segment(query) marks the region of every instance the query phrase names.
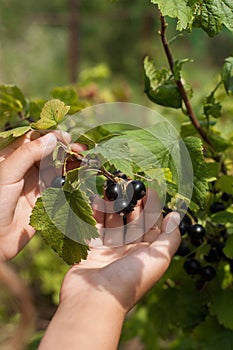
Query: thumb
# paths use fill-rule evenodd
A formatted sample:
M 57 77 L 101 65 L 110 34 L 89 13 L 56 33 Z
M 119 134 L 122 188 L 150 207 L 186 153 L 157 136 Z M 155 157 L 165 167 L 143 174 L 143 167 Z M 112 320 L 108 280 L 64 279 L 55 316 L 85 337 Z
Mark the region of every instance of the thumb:
M 33 141 L 25 143 L 17 149 L 6 159 L 0 164 L 0 184 L 3 185 L 14 183 L 20 181 L 35 162 L 40 161 L 44 157 L 50 154 L 56 146 L 57 140 L 56 136 L 52 132 L 44 136 L 37 139 Z

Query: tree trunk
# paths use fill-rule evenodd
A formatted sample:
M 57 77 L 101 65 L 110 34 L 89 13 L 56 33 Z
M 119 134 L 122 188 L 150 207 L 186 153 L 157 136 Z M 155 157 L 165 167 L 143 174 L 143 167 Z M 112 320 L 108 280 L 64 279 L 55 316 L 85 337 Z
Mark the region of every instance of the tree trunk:
M 80 1 L 78 0 L 68 0 L 69 15 L 68 24 L 68 63 L 69 79 L 71 83 L 76 83 L 78 78 L 79 62 L 79 21 Z

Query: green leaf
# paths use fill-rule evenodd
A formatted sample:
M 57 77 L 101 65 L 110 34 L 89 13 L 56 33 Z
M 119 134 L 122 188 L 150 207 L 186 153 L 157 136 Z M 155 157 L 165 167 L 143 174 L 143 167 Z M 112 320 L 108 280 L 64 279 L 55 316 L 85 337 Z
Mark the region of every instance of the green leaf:
M 201 207 L 205 206 L 206 199 L 206 195 L 208 188 L 208 176 L 207 172 L 206 165 L 203 153 L 203 147 L 202 142 L 199 138 L 195 137 L 188 137 L 183 139 L 187 148 L 189 152 L 189 154 L 191 158 L 194 175 L 193 193 L 192 200 Z
M 172 0 L 174 1 L 166 0 L 151 0 L 152 4 L 157 4 L 160 10 L 164 16 L 167 16 L 178 19 L 177 28 L 179 30 L 186 29 L 191 22 L 193 17 L 192 8 L 188 5 L 189 1 L 187 0 Z
M 175 0 L 171 1 L 167 0 L 151 0 L 152 3 L 157 4 L 159 8 L 163 15 L 178 19 L 177 26 L 178 30 L 188 29 L 186 28 L 192 29 L 192 26 L 198 27 L 203 29 L 210 36 L 214 36 L 222 29 L 222 25 L 224 25 L 231 31 L 233 31 L 233 6 L 232 1 L 228 0 L 202 0 L 198 1 L 182 0 Z
M 93 216 L 92 208 L 89 203 L 89 199 L 85 193 L 79 189 L 74 190 L 73 192 L 66 192 L 60 189 L 49 188 L 42 192 L 42 198 L 43 204 L 48 215 L 50 219 L 64 235 L 75 241 L 85 245 L 91 238 L 95 238 L 99 237 L 99 235 L 96 226 L 96 222 Z
M 65 105 L 65 103 L 57 99 L 53 99 L 46 102 L 42 109 L 40 116 L 40 118 L 36 123 L 32 123 L 32 127 L 40 130 L 53 128 L 53 129 L 57 127 L 61 123 L 68 112 L 70 108 L 70 107 Z
M 144 61 L 145 88 L 145 92 L 150 100 L 155 103 L 164 106 L 174 108 L 181 108 L 182 104 L 182 100 L 180 92 L 174 80 L 167 70 L 163 69 L 161 70 L 157 70 L 154 65 L 152 61 L 151 62 L 147 56 Z
M 65 86 L 67 87 L 55 87 L 51 92 L 51 94 L 52 98 L 57 99 L 58 99 L 64 102 L 65 104 L 70 106 L 69 114 L 73 114 L 79 111 L 83 108 L 83 104 L 81 102 L 78 97 L 77 92 L 74 88 L 70 86 Z
M 178 134 L 174 130 L 169 123 L 162 121 L 152 127 L 143 129 L 124 132 L 127 137 L 131 161 L 135 164 L 150 178 L 153 174 L 153 169 L 163 169 L 163 173 L 164 177 L 162 182 L 163 186 L 162 191 L 166 191 L 170 188 L 173 192 L 178 191 L 180 195 L 190 198 L 191 194 L 193 181 L 192 164 L 185 144 Z M 167 174 L 166 169 L 170 169 L 169 176 L 169 180 L 165 178 Z M 157 181 L 157 176 L 151 180 Z M 168 189 L 164 187 L 166 181 Z M 170 186 L 171 182 L 173 186 Z
M 113 132 L 112 130 L 108 130 L 108 126 L 107 124 L 103 126 L 101 125 L 96 127 L 89 130 L 83 134 L 79 135 L 78 136 L 75 142 L 82 143 L 86 145 L 90 148 L 94 148 L 97 144 L 112 138 L 112 137 L 117 136 L 121 133 L 117 132 Z
M 0 114 L 2 114 L 7 111 L 8 112 L 17 112 L 17 113 L 21 112 L 26 108 L 27 104 L 27 102 L 23 94 L 20 89 L 17 86 L 13 85 L 0 85 Z
M 222 192 L 225 192 L 231 195 L 233 195 L 233 176 L 231 175 L 222 175 L 215 183 L 215 188 L 218 190 Z
M 232 259 L 233 257 L 233 235 L 229 236 L 226 242 L 226 244 L 223 250 L 224 254 L 229 258 Z
M 67 264 L 79 263 L 82 259 L 86 259 L 88 250 L 88 246 L 79 243 L 71 239 L 63 234 L 53 223 L 50 219 L 44 206 L 42 200 L 42 198 L 38 198 L 30 218 L 30 225 L 34 227 L 38 232 L 40 232 L 46 244 L 50 246 Z
M 209 133 L 208 135 L 209 139 L 214 146 L 215 151 L 220 152 L 222 152 L 226 150 L 230 145 L 229 139 L 224 138 L 219 131 L 212 127 L 210 128 L 209 129 Z
M 130 161 L 130 155 L 127 140 L 125 137 L 114 137 L 110 139 L 97 145 L 96 147 L 84 152 L 83 153 L 83 154 L 87 154 L 100 155 L 105 159 L 102 161 L 110 162 L 112 165 L 114 160 L 126 160 Z
M 194 18 L 193 25 L 195 27 L 201 28 L 211 37 L 212 37 L 218 33 L 219 33 L 222 27 L 223 22 L 221 17 L 216 6 L 219 1 L 218 0 L 212 1 L 213 0 L 209 0 L 207 1 L 202 1 L 197 5 Z
M 45 100 L 42 99 L 40 100 L 29 101 L 28 105 L 27 112 L 31 120 L 32 118 L 33 122 L 37 121 L 40 117 L 40 114 L 44 104 L 45 104 Z
M 220 325 L 217 321 L 215 317 L 209 316 L 194 329 L 193 334 L 194 338 L 198 341 L 199 347 L 197 348 L 208 350 L 220 350 L 218 349 L 231 350 L 233 347 L 233 332 Z
M 188 58 L 185 59 L 180 60 L 176 60 L 174 63 L 173 72 L 175 81 L 176 80 L 180 80 L 181 78 L 181 71 L 184 64 L 189 62 L 193 62 L 193 60 Z
M 23 127 L 18 127 L 13 129 L 1 132 L 0 133 L 0 149 L 2 149 L 6 147 L 9 144 L 17 138 L 24 135 L 25 134 L 30 130 L 31 130 L 31 127 L 29 126 L 21 126 Z
M 229 329 L 233 330 L 233 305 L 232 300 L 233 290 L 229 289 L 225 290 L 217 291 L 211 295 L 211 299 L 210 310 L 211 315 L 215 315 L 217 318 L 219 323 Z
M 220 103 L 218 101 L 217 103 L 213 94 L 210 94 L 204 101 L 204 114 L 208 117 L 213 116 L 211 117 L 217 118 L 221 117 L 221 111 L 222 107 Z
M 225 90 L 228 95 L 233 93 L 233 57 L 229 57 L 225 59 L 225 62 L 222 68 L 221 74 L 224 85 Z
M 211 214 L 211 219 L 212 221 L 220 224 L 233 223 L 233 213 L 226 210 L 224 211 L 218 212 L 212 215 Z

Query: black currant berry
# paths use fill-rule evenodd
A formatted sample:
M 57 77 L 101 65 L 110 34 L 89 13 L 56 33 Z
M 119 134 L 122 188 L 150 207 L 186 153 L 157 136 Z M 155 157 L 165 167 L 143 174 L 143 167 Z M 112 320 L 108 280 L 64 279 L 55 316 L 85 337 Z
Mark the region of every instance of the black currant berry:
M 192 225 L 188 231 L 188 234 L 190 238 L 195 240 L 202 239 L 205 235 L 205 228 L 200 224 L 196 224 Z
M 166 206 L 164 207 L 163 208 L 163 212 L 162 210 L 163 217 L 164 217 L 171 212 L 172 212 L 172 209 L 171 209 Z
M 186 260 L 184 264 L 184 268 L 187 274 L 194 275 L 198 273 L 199 273 L 201 266 L 200 262 L 197 260 L 193 258 L 191 259 Z
M 222 211 L 226 210 L 225 209 L 225 207 L 223 203 L 221 202 L 213 202 L 210 207 L 210 211 L 212 214 Z
M 195 247 L 198 247 L 202 245 L 204 241 L 204 239 L 202 238 L 191 238 L 190 240 L 191 244 Z
M 127 180 L 128 179 L 126 174 L 123 173 L 119 170 L 118 170 L 114 172 L 114 175 L 118 177 L 119 178 L 121 178 Z
M 202 279 L 206 281 L 210 281 L 215 277 L 216 273 L 216 271 L 214 267 L 210 265 L 205 265 L 207 266 L 202 267 L 200 271 L 200 273 L 202 277 Z
M 132 198 L 132 200 L 139 200 L 143 198 L 145 196 L 146 192 L 146 188 L 144 184 L 140 181 L 138 180 L 134 180 L 130 182 L 129 182 L 126 189 L 126 193 L 128 197 L 128 198 Z
M 189 216 L 187 215 L 185 215 L 183 219 L 181 221 L 179 225 L 180 232 L 182 236 L 187 233 L 190 229 L 192 224 L 192 222 Z
M 56 188 L 60 188 L 64 185 L 65 181 L 65 177 L 61 175 L 57 175 L 52 181 L 51 183 L 51 187 Z
M 178 256 L 182 256 L 183 257 L 189 254 L 190 252 L 190 251 L 187 241 L 184 239 L 182 239 L 179 247 L 175 254 Z
M 227 232 L 227 230 L 223 224 L 223 228 L 220 228 L 219 233 L 221 237 L 222 237 L 225 242 L 229 236 Z
M 119 214 L 128 214 L 132 211 L 134 206 L 131 201 L 130 201 L 126 198 L 123 197 L 118 199 L 114 202 L 114 212 L 115 212 Z
M 108 184 L 105 191 L 106 196 L 110 201 L 114 201 L 118 198 L 122 197 L 122 188 L 120 184 L 111 182 L 113 183 Z
M 219 256 L 216 248 L 214 247 L 210 249 L 207 255 L 204 255 L 204 259 L 208 262 L 211 263 L 220 261 L 219 260 Z
M 230 200 L 231 199 L 231 195 L 225 192 L 223 192 L 221 196 L 221 200 L 226 201 Z

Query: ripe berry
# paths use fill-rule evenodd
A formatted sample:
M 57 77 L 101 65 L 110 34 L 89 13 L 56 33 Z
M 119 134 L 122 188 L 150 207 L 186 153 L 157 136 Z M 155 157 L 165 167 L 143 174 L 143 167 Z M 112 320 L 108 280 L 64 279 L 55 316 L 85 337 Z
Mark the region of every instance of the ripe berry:
M 51 187 L 56 188 L 60 188 L 64 185 L 65 181 L 65 177 L 61 175 L 57 175 L 52 181 L 51 183 Z
M 187 215 L 185 215 L 183 219 L 181 221 L 179 225 L 180 232 L 182 236 L 188 232 L 190 230 L 192 222 L 191 221 L 190 217 Z
M 134 205 L 126 198 L 123 197 L 118 199 L 114 202 L 114 212 L 118 213 L 119 214 L 126 214 L 130 213 L 133 209 Z
M 183 257 L 189 254 L 190 252 L 190 251 L 187 241 L 184 239 L 182 239 L 179 247 L 175 254 L 179 256 L 182 256 Z
M 143 198 L 145 196 L 146 192 L 146 188 L 144 184 L 140 181 L 138 180 L 134 180 L 130 182 L 129 182 L 126 189 L 126 193 L 128 197 L 128 198 L 132 198 L 132 200 L 139 200 Z
M 231 195 L 225 192 L 223 192 L 221 196 L 221 198 L 223 201 L 227 201 L 231 199 Z
M 204 239 L 202 238 L 191 238 L 190 241 L 193 246 L 198 247 L 202 245 L 204 241 Z
M 163 212 L 162 213 L 164 218 L 168 213 L 172 212 L 172 209 L 171 209 L 166 206 L 163 207 Z
M 226 210 L 225 209 L 225 207 L 223 203 L 221 202 L 213 202 L 210 207 L 210 211 L 212 214 L 222 211 Z
M 203 280 L 208 281 L 210 281 L 215 277 L 216 273 L 216 272 L 215 268 L 210 265 L 205 265 L 207 266 L 202 267 L 200 272 L 203 279 Z
M 210 249 L 207 255 L 204 255 L 204 259 L 208 262 L 211 263 L 220 261 L 219 260 L 219 255 L 216 248 L 214 247 Z
M 107 198 L 111 201 L 115 201 L 117 198 L 122 197 L 122 188 L 120 184 L 111 182 L 113 183 L 108 184 L 108 185 L 105 192 Z
M 200 224 L 195 224 L 191 226 L 188 232 L 189 237 L 192 239 L 196 240 L 203 239 L 203 238 L 205 235 L 205 228 Z
M 199 261 L 193 258 L 186 260 L 184 264 L 184 268 L 187 274 L 194 275 L 198 273 L 199 273 L 201 266 Z
M 119 170 L 118 170 L 114 172 L 114 175 L 118 177 L 119 178 L 121 178 L 127 180 L 128 179 L 126 174 L 123 173 Z

